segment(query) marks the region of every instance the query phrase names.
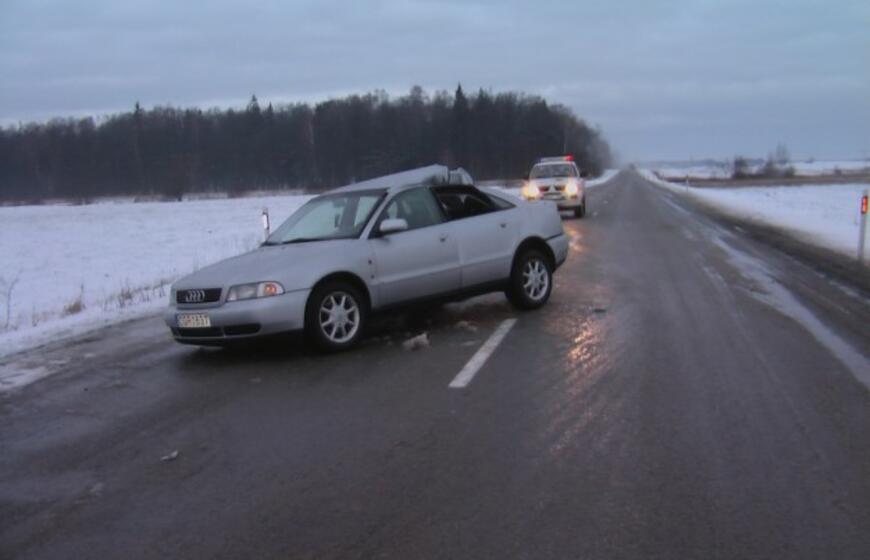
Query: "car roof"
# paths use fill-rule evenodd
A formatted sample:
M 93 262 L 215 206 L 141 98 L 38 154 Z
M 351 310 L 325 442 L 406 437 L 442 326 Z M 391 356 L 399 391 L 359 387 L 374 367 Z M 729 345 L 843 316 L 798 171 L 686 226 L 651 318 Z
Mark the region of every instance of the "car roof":
M 427 166 L 387 175 L 348 185 L 329 191 L 330 194 L 336 193 L 383 189 L 390 191 L 396 191 L 419 186 L 452 185 L 473 185 L 473 178 L 462 168 L 451 170 L 445 165 L 430 165 Z
M 535 163 L 532 167 L 559 165 L 574 165 L 576 168 L 576 162 L 572 161 L 566 161 L 563 160 L 559 161 L 543 161 Z

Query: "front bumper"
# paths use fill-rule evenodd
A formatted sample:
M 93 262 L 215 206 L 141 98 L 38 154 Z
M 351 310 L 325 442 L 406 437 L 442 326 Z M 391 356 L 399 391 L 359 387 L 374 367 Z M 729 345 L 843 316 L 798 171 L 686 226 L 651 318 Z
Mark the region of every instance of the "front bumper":
M 548 239 L 547 242 L 554 254 L 557 269 L 564 263 L 567 258 L 569 247 L 569 241 L 564 232 Z
M 582 206 L 582 200 L 578 197 L 571 198 L 564 198 L 560 200 L 556 199 L 549 199 L 556 203 L 558 209 L 563 210 L 574 209 Z
M 171 330 L 176 341 L 184 343 L 209 345 L 304 329 L 305 309 L 310 291 L 306 289 L 286 293 L 278 296 L 213 304 L 195 305 L 172 305 L 164 311 L 164 321 Z M 184 313 L 203 313 L 209 316 L 211 328 L 179 328 L 177 316 Z
M 574 196 L 567 196 L 562 193 L 552 193 L 550 194 L 543 194 L 533 198 L 525 197 L 526 201 L 549 201 L 555 203 L 560 211 L 561 210 L 574 209 L 582 206 L 582 193 Z

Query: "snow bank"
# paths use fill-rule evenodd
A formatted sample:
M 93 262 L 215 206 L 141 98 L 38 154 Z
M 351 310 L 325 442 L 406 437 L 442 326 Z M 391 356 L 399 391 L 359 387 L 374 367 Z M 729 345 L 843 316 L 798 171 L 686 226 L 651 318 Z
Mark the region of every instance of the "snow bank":
M 641 174 L 650 181 L 681 195 L 686 196 L 710 205 L 730 215 L 763 223 L 787 230 L 805 241 L 852 256 L 856 252 L 860 222 L 860 200 L 869 185 L 859 184 L 776 186 L 725 188 L 690 188 L 658 179 L 650 170 L 642 170 Z
M 277 225 L 311 197 L 303 195 L 157 203 L 106 203 L 81 206 L 25 206 L 0 208 L 0 356 L 50 340 L 113 322 L 146 314 L 167 305 L 169 284 L 178 278 L 212 262 L 253 249 L 263 239 L 260 218 L 263 207 L 269 207 L 273 225 Z
M 606 169 L 602 174 L 602 175 L 594 179 L 588 180 L 586 182 L 586 187 L 595 187 L 607 182 L 621 171 L 618 169 Z

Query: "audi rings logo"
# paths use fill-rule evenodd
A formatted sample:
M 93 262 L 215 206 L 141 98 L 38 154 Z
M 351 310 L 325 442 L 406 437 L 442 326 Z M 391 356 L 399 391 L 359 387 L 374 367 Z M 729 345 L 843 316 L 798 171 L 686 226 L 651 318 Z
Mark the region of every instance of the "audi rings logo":
M 186 291 L 184 299 L 185 303 L 200 303 L 204 301 L 206 296 L 204 289 L 193 289 Z

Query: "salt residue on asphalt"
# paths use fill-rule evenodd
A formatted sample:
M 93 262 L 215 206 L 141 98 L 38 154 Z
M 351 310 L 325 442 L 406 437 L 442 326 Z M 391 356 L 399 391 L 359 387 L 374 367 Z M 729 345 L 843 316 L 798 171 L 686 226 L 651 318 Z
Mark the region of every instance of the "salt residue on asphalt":
M 262 240 L 261 211 L 267 206 L 275 226 L 311 197 L 295 195 L 179 202 L 119 203 L 115 202 L 76 206 L 59 205 L 0 207 L 0 355 L 127 318 L 140 316 L 165 306 L 168 301 L 169 284 L 179 277 L 211 263 L 253 249 Z M 7 293 L 13 281 L 9 302 L 7 326 Z
M 672 191 L 708 204 L 730 215 L 771 225 L 791 232 L 805 241 L 854 256 L 858 242 L 860 218 L 860 201 L 863 194 L 870 186 L 863 184 L 849 184 L 718 188 L 694 188 L 659 180 L 649 171 L 643 170 L 642 174 L 649 180 Z

